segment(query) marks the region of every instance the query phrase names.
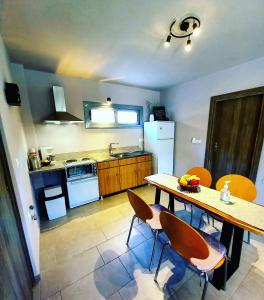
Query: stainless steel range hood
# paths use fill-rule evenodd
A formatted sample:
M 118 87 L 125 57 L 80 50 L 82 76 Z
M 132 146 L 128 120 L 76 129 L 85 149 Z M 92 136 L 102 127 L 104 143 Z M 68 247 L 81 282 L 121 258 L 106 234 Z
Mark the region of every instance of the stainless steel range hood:
M 53 86 L 52 89 L 53 89 L 53 93 L 55 105 L 55 112 L 44 120 L 45 125 L 46 124 L 68 124 L 79 123 L 83 123 L 83 120 L 80 119 L 74 116 L 66 111 L 66 104 L 64 95 L 64 91 L 63 87 L 57 86 Z

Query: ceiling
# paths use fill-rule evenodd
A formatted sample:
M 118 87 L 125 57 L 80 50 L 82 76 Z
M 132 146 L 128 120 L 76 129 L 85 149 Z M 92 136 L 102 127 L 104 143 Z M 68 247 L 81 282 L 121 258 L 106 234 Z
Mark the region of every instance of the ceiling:
M 66 75 L 98 80 L 107 78 L 116 78 L 113 82 L 145 87 L 158 90 L 245 62 L 264 55 L 264 40 L 263 36 L 264 22 L 264 0 L 252 0 L 248 1 L 234 0 L 184 0 L 74 0 L 25 0 L 21 1 L 11 0 L 2 0 L 1 31 L 12 62 L 23 63 L 26 68 L 41 70 Z M 173 40 L 170 48 L 164 48 L 163 42 L 167 35 L 170 23 L 175 18 L 181 18 L 192 13 L 201 19 L 201 33 L 199 37 L 193 38 L 193 49 L 188 54 L 184 50 L 185 41 L 179 39 Z

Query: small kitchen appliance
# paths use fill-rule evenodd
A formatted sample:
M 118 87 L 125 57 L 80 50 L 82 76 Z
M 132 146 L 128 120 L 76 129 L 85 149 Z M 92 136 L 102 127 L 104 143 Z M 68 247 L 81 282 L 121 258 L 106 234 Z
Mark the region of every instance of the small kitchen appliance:
M 55 158 L 54 149 L 53 147 L 48 146 L 46 147 L 40 147 L 40 153 L 42 161 L 47 160 L 52 161 L 50 162 L 55 162 Z
M 30 148 L 28 152 L 29 169 L 32 170 L 36 170 L 41 168 L 41 164 L 40 159 L 38 153 L 35 148 Z
M 91 202 L 95 201 L 99 199 L 99 192 L 97 170 L 96 165 L 96 161 L 86 158 L 80 159 L 72 159 L 65 161 L 65 169 L 67 184 L 69 203 L 70 208 L 72 208 Z

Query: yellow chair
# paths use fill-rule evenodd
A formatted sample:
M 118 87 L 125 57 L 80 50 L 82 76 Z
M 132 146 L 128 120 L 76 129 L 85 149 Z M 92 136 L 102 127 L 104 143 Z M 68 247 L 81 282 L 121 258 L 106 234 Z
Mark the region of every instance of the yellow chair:
M 206 187 L 210 187 L 212 182 L 212 177 L 210 173 L 207 169 L 203 167 L 198 166 L 192 168 L 187 171 L 187 174 L 192 175 L 197 175 L 200 179 L 200 184 Z M 183 199 L 178 197 L 175 198 L 175 199 L 180 202 L 184 204 L 185 211 L 186 210 L 187 210 L 186 206 L 189 205 L 190 205 L 191 212 L 191 216 L 190 223 L 192 226 L 193 212 L 193 205 Z
M 225 175 L 223 176 L 217 181 L 216 186 L 216 190 L 220 191 L 223 188 L 225 181 L 230 181 L 229 185 L 229 189 L 230 193 L 234 196 L 250 202 L 252 202 L 255 200 L 257 193 L 256 187 L 254 183 L 251 180 L 244 176 L 236 174 L 228 174 L 230 175 Z M 248 232 L 248 241 L 246 242 L 250 243 L 250 232 Z M 214 221 L 214 218 L 218 220 L 220 219 L 212 215 Z
M 162 260 L 165 248 L 168 245 L 181 256 L 190 264 L 195 267 L 199 274 L 205 278 L 205 281 L 201 300 L 204 300 L 206 294 L 208 283 L 208 273 L 220 267 L 224 264 L 225 266 L 224 270 L 225 272 L 223 289 L 225 289 L 226 276 L 227 272 L 226 249 L 224 245 L 209 235 L 201 231 L 198 231 L 171 213 L 165 212 L 160 212 L 160 223 L 170 242 L 164 244 L 161 253 L 154 279 L 157 283 L 157 278 Z

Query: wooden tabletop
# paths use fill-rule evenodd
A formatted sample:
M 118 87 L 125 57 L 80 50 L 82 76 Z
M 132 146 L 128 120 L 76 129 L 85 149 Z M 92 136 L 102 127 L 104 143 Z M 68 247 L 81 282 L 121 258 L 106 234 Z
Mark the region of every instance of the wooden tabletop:
M 200 186 L 201 190 L 199 193 L 195 193 L 181 192 L 178 188 L 178 179 L 177 177 L 165 174 L 157 174 L 146 177 L 145 180 L 149 183 L 163 191 L 182 198 L 202 209 L 219 217 L 224 220 L 246 230 L 259 234 L 264 234 L 264 206 L 258 205 L 233 196 L 229 199 L 235 204 L 229 205 L 220 200 L 220 192 L 216 190 Z

